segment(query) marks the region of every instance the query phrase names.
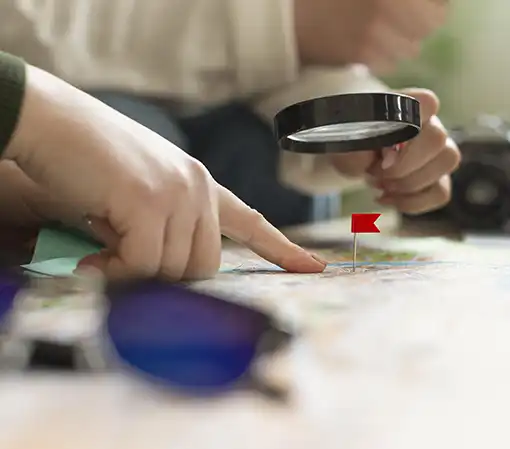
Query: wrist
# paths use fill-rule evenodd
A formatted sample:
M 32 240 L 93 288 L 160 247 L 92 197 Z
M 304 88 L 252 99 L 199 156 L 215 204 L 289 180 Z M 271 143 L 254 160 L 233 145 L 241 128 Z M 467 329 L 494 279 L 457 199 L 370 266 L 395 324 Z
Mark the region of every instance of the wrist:
M 31 65 L 27 65 L 26 70 L 24 95 L 16 128 L 10 142 L 4 152 L 3 157 L 15 161 L 22 167 L 35 156 L 50 151 L 59 149 L 64 145 L 69 146 L 71 142 L 71 136 L 73 128 L 72 109 L 71 97 L 73 89 L 69 84 L 47 72 Z
M 15 161 L 22 155 L 26 153 L 26 149 L 32 146 L 34 140 L 39 137 L 41 125 L 37 123 L 37 118 L 42 112 L 38 106 L 38 95 L 34 92 L 37 88 L 33 78 L 39 75 L 34 73 L 34 68 L 29 65 L 25 65 L 25 75 L 24 79 L 25 83 L 24 90 L 17 117 L 17 123 L 10 140 L 3 153 L 3 158 Z
M 12 141 L 19 122 L 21 110 L 25 92 L 26 78 L 26 66 L 23 60 L 14 56 L 0 51 L 0 155 L 4 155 L 3 154 Z

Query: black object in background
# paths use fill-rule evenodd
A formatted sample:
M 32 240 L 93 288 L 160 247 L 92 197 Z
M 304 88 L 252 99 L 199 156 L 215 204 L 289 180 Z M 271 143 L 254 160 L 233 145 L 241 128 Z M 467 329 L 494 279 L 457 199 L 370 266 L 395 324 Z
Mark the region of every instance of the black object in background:
M 498 117 L 488 116 L 480 116 L 471 127 L 453 130 L 451 134 L 458 145 L 462 154 L 462 161 L 458 169 L 452 176 L 452 199 L 446 207 L 434 212 L 414 217 L 414 220 L 434 219 L 448 222 L 461 230 L 470 231 L 497 232 L 510 232 L 510 125 Z

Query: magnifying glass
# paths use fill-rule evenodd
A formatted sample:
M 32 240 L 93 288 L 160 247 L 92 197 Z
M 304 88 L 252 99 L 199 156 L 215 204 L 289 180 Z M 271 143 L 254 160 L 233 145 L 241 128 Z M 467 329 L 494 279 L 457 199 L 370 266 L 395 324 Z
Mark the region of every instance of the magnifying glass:
M 421 131 L 420 104 L 416 99 L 406 95 L 391 93 L 360 93 L 337 95 L 313 99 L 294 104 L 280 111 L 274 118 L 275 133 L 280 146 L 283 150 L 299 153 L 321 154 L 326 153 L 341 153 L 386 148 L 405 142 L 415 137 Z

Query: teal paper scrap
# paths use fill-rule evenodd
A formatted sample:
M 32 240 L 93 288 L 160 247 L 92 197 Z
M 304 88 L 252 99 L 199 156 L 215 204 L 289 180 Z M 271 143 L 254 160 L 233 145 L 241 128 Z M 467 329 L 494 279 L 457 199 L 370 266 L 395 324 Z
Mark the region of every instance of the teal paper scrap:
M 79 261 L 85 256 L 99 252 L 103 247 L 91 239 L 87 238 L 78 231 L 71 231 L 63 229 L 44 228 L 39 233 L 31 263 L 22 266 L 26 271 L 34 275 L 51 276 L 71 276 L 76 268 Z

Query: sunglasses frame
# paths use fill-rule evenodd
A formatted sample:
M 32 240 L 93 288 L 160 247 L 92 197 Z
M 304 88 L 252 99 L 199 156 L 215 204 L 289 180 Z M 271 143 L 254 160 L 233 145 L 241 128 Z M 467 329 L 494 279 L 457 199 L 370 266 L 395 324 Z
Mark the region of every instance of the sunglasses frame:
M 73 336 L 51 335 L 41 330 L 27 329 L 31 316 L 35 314 L 44 314 L 44 301 L 60 303 L 55 310 L 65 316 L 60 316 L 60 321 L 65 320 L 66 313 L 70 313 L 70 318 L 75 318 L 77 311 L 84 311 L 89 315 L 88 319 L 101 323 L 105 315 L 104 301 L 100 297 L 101 287 L 100 278 L 84 277 L 38 277 L 26 276 L 20 282 L 20 288 L 13 300 L 12 309 L 4 318 L 0 332 L 5 345 L 0 351 L 0 367 L 6 367 L 12 370 L 25 370 L 30 364 L 30 347 L 38 342 L 75 347 L 77 367 L 78 371 L 103 371 L 105 364 L 102 357 L 98 357 L 99 337 L 99 328 L 94 328 L 90 331 L 87 325 L 78 326 L 77 330 L 70 332 Z M 63 302 L 64 307 L 69 303 L 69 308 L 61 308 Z M 54 315 L 55 311 L 47 312 Z
M 257 369 L 258 362 L 277 355 L 281 351 L 287 349 L 295 338 L 294 334 L 283 329 L 269 313 L 253 306 L 227 300 L 217 295 L 213 295 L 192 289 L 190 284 L 169 284 L 157 279 L 134 280 L 126 282 L 111 282 L 106 285 L 103 291 L 106 307 L 104 318 L 102 322 L 100 339 L 102 356 L 107 362 L 107 366 L 120 368 L 123 373 L 132 373 L 134 377 L 141 379 L 160 391 L 171 390 L 173 395 L 189 397 L 185 390 L 180 391 L 179 387 L 169 387 L 165 381 L 157 379 L 133 366 L 120 357 L 111 338 L 107 328 L 109 311 L 113 303 L 111 291 L 118 288 L 125 289 L 132 285 L 136 285 L 140 282 L 145 283 L 157 282 L 168 287 L 192 293 L 210 299 L 227 303 L 233 307 L 248 310 L 261 315 L 268 322 L 265 330 L 260 336 L 256 345 L 256 352 L 243 375 L 233 382 L 215 392 L 201 394 L 200 397 L 207 397 L 233 391 L 240 391 L 257 392 L 269 399 L 281 402 L 287 402 L 290 393 L 287 389 L 276 386 L 261 376 Z
M 27 367 L 28 347 L 34 340 L 34 335 L 23 335 L 19 328 L 21 318 L 24 314 L 39 310 L 43 301 L 56 298 L 55 301 L 81 301 L 86 308 L 94 308 L 100 324 L 86 338 L 77 338 L 74 345 L 84 365 L 89 367 L 89 371 L 96 372 L 119 371 L 163 392 L 169 391 L 180 396 L 180 389 L 154 377 L 133 366 L 119 355 L 108 331 L 108 316 L 114 302 L 111 292 L 117 288 L 126 288 L 127 283 L 123 282 L 106 283 L 94 276 L 76 276 L 59 278 L 53 277 L 33 277 L 25 275 L 19 277 L 20 286 L 18 292 L 13 299 L 12 309 L 0 324 L 0 367 L 17 370 Z M 270 399 L 282 402 L 288 399 L 289 391 L 275 386 L 260 376 L 256 368 L 258 362 L 272 356 L 288 347 L 293 339 L 294 335 L 282 329 L 271 315 L 254 307 L 230 301 L 179 284 L 165 284 L 169 288 L 190 291 L 194 294 L 217 301 L 224 301 L 235 307 L 247 309 L 264 316 L 267 321 L 267 329 L 260 335 L 255 354 L 243 375 L 235 381 L 204 396 L 215 396 L 222 393 L 234 391 L 250 391 L 257 392 Z M 88 301 L 83 302 L 83 293 L 88 297 Z M 144 280 L 128 283 L 147 282 L 152 281 Z M 20 356 L 8 356 L 11 354 L 24 354 Z M 182 395 L 189 397 L 188 393 Z

